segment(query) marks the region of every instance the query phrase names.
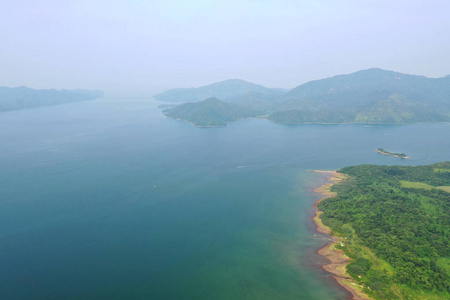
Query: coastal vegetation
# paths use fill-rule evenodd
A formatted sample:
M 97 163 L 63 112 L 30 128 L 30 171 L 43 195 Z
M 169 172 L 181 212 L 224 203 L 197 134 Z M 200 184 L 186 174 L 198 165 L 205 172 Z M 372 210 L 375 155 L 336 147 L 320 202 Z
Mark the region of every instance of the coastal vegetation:
M 79 89 L 75 90 L 66 90 L 44 89 L 38 90 L 25 87 L 10 88 L 8 87 L 0 87 L 0 111 L 6 111 L 45 106 L 59 105 L 59 104 L 82 101 L 92 100 L 103 96 L 103 92 L 96 90 L 97 91 Z
M 348 175 L 348 179 L 332 186 L 331 191 L 336 192 L 337 196 L 325 199 L 317 205 L 322 212 L 320 216 L 323 224 L 331 228 L 332 235 L 341 237 L 342 242 L 336 246 L 353 260 L 346 267 L 347 272 L 356 282 L 362 286 L 365 293 L 376 299 L 450 299 L 450 192 L 450 161 L 424 166 L 386 166 L 364 165 L 343 168 L 337 172 Z
M 259 116 L 278 123 L 290 124 L 353 123 L 378 124 L 397 124 L 423 122 L 450 122 L 450 76 L 439 78 L 429 78 L 379 69 L 369 69 L 349 74 L 308 82 L 290 90 L 268 88 L 241 80 L 227 80 L 198 88 L 180 89 L 170 90 L 155 96 L 156 100 L 175 103 L 199 102 L 199 106 L 208 105 L 200 101 L 213 97 L 217 98 L 224 102 L 236 105 L 237 109 L 245 110 L 252 109 Z M 216 121 L 215 111 L 211 113 L 205 108 L 203 117 L 211 119 L 211 127 L 216 123 L 220 126 L 224 126 L 220 116 Z M 179 114 L 178 119 L 188 120 L 187 116 Z

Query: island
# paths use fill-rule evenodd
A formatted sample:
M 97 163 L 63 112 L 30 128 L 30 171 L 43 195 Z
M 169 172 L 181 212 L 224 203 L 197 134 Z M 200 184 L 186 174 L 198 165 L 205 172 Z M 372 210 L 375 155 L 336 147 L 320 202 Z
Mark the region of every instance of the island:
M 450 92 L 450 76 L 439 78 L 428 78 L 423 76 L 411 75 L 375 68 L 374 68 L 304 83 L 290 90 L 275 88 L 268 88 L 239 79 L 227 80 L 196 88 L 173 89 L 154 96 L 155 100 L 176 104 L 172 108 L 164 110 L 166 116 L 191 122 L 199 126 L 224 126 L 229 122 L 244 118 L 258 117 L 267 119 L 273 122 L 285 124 L 342 124 L 349 123 L 372 124 L 401 124 L 423 122 L 450 122 L 450 104 L 448 96 Z M 214 103 L 205 100 L 211 98 L 219 100 Z
M 7 111 L 32 108 L 36 107 L 57 105 L 74 102 L 93 100 L 103 96 L 103 92 L 98 90 L 86 90 L 82 89 L 70 90 L 65 89 L 61 90 L 51 89 L 34 89 L 22 86 L 14 88 L 8 87 L 0 87 L 0 111 Z
M 330 263 L 323 268 L 333 273 L 339 284 L 351 291 L 355 299 L 450 299 L 450 161 L 423 166 L 390 166 L 362 165 L 342 168 L 336 172 L 328 172 L 329 183 L 316 190 L 324 196 L 316 204 L 317 211 L 314 220 L 321 234 L 330 234 L 333 241 L 318 252 L 329 259 Z
M 392 156 L 404 159 L 408 159 L 407 154 L 403 153 L 399 153 L 391 152 L 387 151 L 382 148 L 378 148 L 378 149 L 374 151 L 377 152 L 381 154 L 386 155 Z
M 214 97 L 212 97 L 203 101 L 194 103 L 186 103 L 172 108 L 168 108 L 164 111 L 167 117 L 186 121 L 198 127 L 222 127 L 226 125 L 226 122 L 234 121 L 245 118 L 258 115 L 257 112 L 249 108 L 241 108 L 233 104 L 222 101 Z

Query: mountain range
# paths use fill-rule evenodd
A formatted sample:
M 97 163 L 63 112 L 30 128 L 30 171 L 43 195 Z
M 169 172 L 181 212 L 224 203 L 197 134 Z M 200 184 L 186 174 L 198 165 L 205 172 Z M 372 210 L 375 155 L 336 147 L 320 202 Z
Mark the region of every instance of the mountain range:
M 353 123 L 394 124 L 424 122 L 450 122 L 450 76 L 439 78 L 428 78 L 423 76 L 411 75 L 375 68 L 308 82 L 290 90 L 272 89 L 237 79 L 224 81 L 198 88 L 170 90 L 155 96 L 156 100 L 174 103 L 185 103 L 163 111 L 167 116 L 189 121 L 198 126 L 222 126 L 227 122 L 243 118 L 256 116 L 266 118 L 275 122 L 289 124 L 320 123 Z M 211 97 L 217 98 L 212 102 Z
M 66 90 L 44 89 L 33 89 L 26 87 L 18 87 L 14 88 L 6 87 L 0 87 L 0 111 L 7 111 L 44 106 L 48 106 L 80 101 L 92 100 L 102 96 L 103 92 L 96 90 L 95 91 L 78 89 L 76 90 Z
M 284 94 L 285 90 L 279 89 L 272 89 L 268 88 L 242 80 L 236 79 L 231 79 L 196 88 L 185 88 L 173 89 L 157 95 L 153 97 L 160 101 L 176 103 L 177 102 L 199 102 L 208 98 L 216 97 L 224 101 L 241 97 L 249 93 L 255 93 L 265 95 L 279 96 Z

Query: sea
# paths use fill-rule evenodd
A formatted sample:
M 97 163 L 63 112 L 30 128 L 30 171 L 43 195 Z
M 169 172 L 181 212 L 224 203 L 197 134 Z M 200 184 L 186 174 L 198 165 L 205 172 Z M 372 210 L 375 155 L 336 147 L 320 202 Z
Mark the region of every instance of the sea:
M 320 267 L 326 261 L 316 252 L 328 242 L 325 236 L 317 233 L 312 222 L 315 201 L 321 197 L 312 190 L 325 182 L 325 176 L 309 170 L 337 170 L 345 166 L 363 164 L 398 165 L 421 165 L 450 160 L 450 124 L 373 125 L 355 124 L 333 125 L 282 125 L 263 119 L 246 119 L 231 123 L 222 128 L 198 128 L 186 122 L 165 118 L 157 101 L 151 98 L 102 98 L 98 100 L 0 113 L 0 299 L 327 299 L 349 299 L 349 294 L 335 283 L 332 277 Z M 401 159 L 374 152 L 381 147 L 388 151 L 408 153 L 409 159 Z

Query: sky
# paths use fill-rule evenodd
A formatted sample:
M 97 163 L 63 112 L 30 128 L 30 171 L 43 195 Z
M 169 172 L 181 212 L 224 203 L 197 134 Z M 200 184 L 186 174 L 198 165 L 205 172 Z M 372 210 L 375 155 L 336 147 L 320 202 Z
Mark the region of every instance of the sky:
M 109 95 L 125 95 L 150 94 L 181 87 L 198 87 L 222 80 L 239 78 L 269 87 L 292 88 L 309 81 L 375 67 L 429 77 L 441 77 L 450 74 L 450 1 L 393 0 L 325 0 L 307 1 L 281 0 L 188 0 L 129 0 L 125 1 L 105 0 L 18 0 L 3 2 L 0 12 L 0 86 L 67 89 L 82 88 L 103 90 Z

